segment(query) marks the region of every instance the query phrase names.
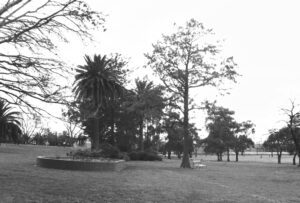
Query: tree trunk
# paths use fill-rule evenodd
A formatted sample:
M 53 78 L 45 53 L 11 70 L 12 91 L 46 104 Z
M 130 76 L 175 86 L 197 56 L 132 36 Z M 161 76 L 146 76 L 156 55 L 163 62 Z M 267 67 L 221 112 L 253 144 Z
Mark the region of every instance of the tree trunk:
M 296 161 L 297 153 L 295 153 L 293 157 L 293 165 L 296 165 Z
M 111 135 L 110 140 L 110 142 L 114 147 L 116 143 L 115 136 L 115 123 L 114 114 L 115 112 L 113 106 L 111 106 L 111 114 L 110 129 L 110 137 Z
M 168 159 L 171 159 L 171 151 L 168 151 Z
M 228 147 L 227 152 L 227 162 L 230 162 L 230 151 Z
M 184 93 L 184 120 L 183 124 L 184 132 L 184 138 L 183 155 L 182 162 L 180 167 L 183 168 L 191 168 L 189 157 L 189 132 L 188 128 L 189 122 L 189 105 L 188 107 L 189 101 L 189 96 L 188 77 L 188 67 L 186 67 L 186 73 Z
M 91 138 L 91 150 L 99 150 L 100 148 L 100 143 L 99 128 L 99 119 L 97 118 L 93 118 L 94 125 L 93 126 L 94 130 L 93 128 L 94 133 L 93 131 L 93 136 Z
M 218 161 L 222 161 L 222 153 L 217 153 L 217 159 Z
M 141 118 L 139 125 L 139 150 L 144 151 L 143 135 L 143 118 Z
M 216 153 L 217 157 L 217 161 L 220 161 L 220 158 L 219 153 Z
M 178 159 L 181 159 L 181 153 L 179 151 L 177 154 Z
M 237 151 L 235 151 L 236 157 L 236 162 L 238 162 L 239 152 Z
M 297 136 L 292 127 L 293 125 L 293 120 L 290 120 L 290 132 L 292 136 L 293 142 L 294 140 L 295 150 L 297 154 L 298 152 L 299 162 L 299 167 L 300 165 L 300 148 L 299 143 L 300 143 Z
M 278 164 L 281 164 L 281 161 L 282 151 L 281 149 L 280 152 L 278 152 L 277 156 L 278 154 Z

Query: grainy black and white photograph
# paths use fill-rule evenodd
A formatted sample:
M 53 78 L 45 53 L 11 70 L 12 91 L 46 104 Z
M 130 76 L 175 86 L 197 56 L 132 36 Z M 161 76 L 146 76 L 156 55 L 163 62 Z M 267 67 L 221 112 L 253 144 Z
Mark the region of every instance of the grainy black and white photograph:
M 300 110 L 300 2 L 296 0 L 148 0 L 0 0 L 0 203 L 188 203 L 293 203 L 300 202 Z

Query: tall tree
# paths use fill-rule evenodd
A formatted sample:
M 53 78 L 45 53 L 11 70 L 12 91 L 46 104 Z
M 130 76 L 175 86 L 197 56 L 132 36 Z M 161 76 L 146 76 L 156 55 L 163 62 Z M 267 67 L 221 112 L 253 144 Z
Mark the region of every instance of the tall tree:
M 73 91 L 74 91 L 76 100 L 81 103 L 86 103 L 89 109 L 88 109 L 86 117 L 92 121 L 92 137 L 92 150 L 98 150 L 100 146 L 99 139 L 100 136 L 99 123 L 101 109 L 107 108 L 108 103 L 116 97 L 120 95 L 123 89 L 118 78 L 120 73 L 115 67 L 110 64 L 111 60 L 107 59 L 106 56 L 94 55 L 94 58 L 92 59 L 88 56 L 85 57 L 86 64 L 82 66 L 78 66 L 76 70 L 77 74 L 75 77 L 74 87 Z
M 133 111 L 135 111 L 138 117 L 139 123 L 139 149 L 143 151 L 144 149 L 144 131 L 145 127 L 148 128 L 148 124 L 146 127 L 145 122 L 150 123 L 156 120 L 156 121 L 160 119 L 163 113 L 164 103 L 163 94 L 162 90 L 164 89 L 160 86 L 156 86 L 152 83 L 154 82 L 149 82 L 145 79 L 146 80 L 140 80 L 138 79 L 134 82 L 136 83 L 136 87 L 133 91 L 135 92 L 135 99 L 131 106 L 130 106 L 128 110 Z
M 281 160 L 282 154 L 283 151 L 287 151 L 287 149 L 291 139 L 290 129 L 288 127 L 284 127 L 277 131 L 278 130 L 269 130 L 270 134 L 268 138 L 264 143 L 263 145 L 266 147 L 273 148 L 276 150 L 278 159 L 278 164 L 281 164 Z
M 234 135 L 236 130 L 237 124 L 233 118 L 234 112 L 226 108 L 213 105 L 211 106 L 207 106 L 207 113 L 208 115 L 206 119 L 206 125 L 207 129 L 209 132 L 208 138 L 206 142 L 207 146 L 206 147 L 206 151 L 208 152 L 210 151 L 216 153 L 218 157 L 218 161 L 222 161 L 222 154 L 225 150 L 227 153 L 227 161 L 230 161 L 230 156 L 229 152 L 232 147 L 234 146 L 234 142 L 235 138 Z
M 247 122 L 237 123 L 236 122 L 235 139 L 234 137 L 233 149 L 236 155 L 236 162 L 238 162 L 239 151 L 240 152 L 243 154 L 246 149 L 250 147 L 254 147 L 254 143 L 252 139 L 248 137 L 249 134 L 255 132 L 254 125 L 251 121 L 245 121 Z
M 1 97 L 9 103 L 18 105 L 23 110 L 29 109 L 39 111 L 43 111 L 36 102 L 39 101 L 50 103 L 65 103 L 62 94 L 64 87 L 61 83 L 61 80 L 66 77 L 71 70 L 62 61 L 57 55 L 57 41 L 67 42 L 71 38 L 69 34 L 78 36 L 82 39 L 93 39 L 88 31 L 92 28 L 102 26 L 104 21 L 102 14 L 91 10 L 87 4 L 81 0 L 14 0 L 3 0 L 0 4 L 0 91 Z M 59 77 L 60 83 L 56 82 Z
M 180 26 L 175 34 L 167 35 L 163 35 L 162 40 L 153 45 L 153 50 L 152 54 L 145 54 L 148 60 L 148 64 L 158 75 L 167 89 L 173 94 L 177 96 L 179 103 L 178 108 L 183 112 L 184 140 L 184 153 L 181 165 L 182 168 L 191 168 L 189 160 L 189 152 L 188 148 L 189 144 L 189 132 L 188 128 L 189 124 L 189 112 L 195 108 L 190 97 L 190 89 L 205 86 L 219 86 L 225 78 L 234 82 L 237 75 L 237 73 L 235 69 L 236 65 L 231 57 L 221 61 L 218 54 L 219 53 L 218 44 L 210 43 L 208 38 L 205 36 L 211 36 L 213 33 L 212 29 L 207 29 L 200 23 L 193 19 L 192 19 L 186 23 L 185 27 Z
M 298 131 L 297 130 L 300 126 L 300 112 L 296 109 L 297 107 L 294 100 L 293 102 L 291 99 L 291 107 L 289 108 L 283 108 L 282 110 L 288 118 L 287 123 L 288 128 L 289 128 L 291 136 L 295 146 L 295 150 L 298 155 L 299 161 L 299 167 L 300 165 L 300 134 L 296 132 Z

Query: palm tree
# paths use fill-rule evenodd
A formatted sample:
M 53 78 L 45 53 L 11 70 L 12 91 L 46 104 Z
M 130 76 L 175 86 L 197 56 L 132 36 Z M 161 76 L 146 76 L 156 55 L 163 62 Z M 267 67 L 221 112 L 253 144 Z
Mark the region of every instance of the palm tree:
M 142 152 L 144 149 L 144 145 L 143 143 L 144 141 L 143 136 L 144 138 L 143 132 L 144 126 L 145 121 L 151 121 L 152 119 L 153 118 L 160 117 L 162 110 L 164 107 L 164 101 L 162 95 L 162 87 L 160 86 L 154 86 L 153 82 L 148 82 L 146 79 L 142 80 L 137 79 L 135 82 L 136 83 L 136 87 L 134 91 L 134 92 L 136 96 L 135 100 L 131 106 L 130 109 L 138 114 L 139 120 L 139 148 Z
M 99 150 L 99 111 L 107 106 L 107 104 L 117 96 L 121 94 L 123 88 L 118 79 L 119 73 L 117 69 L 112 65 L 111 60 L 106 58 L 106 56 L 94 55 L 93 61 L 89 56 L 85 56 L 85 60 L 86 64 L 82 66 L 78 66 L 76 70 L 77 74 L 75 77 L 75 79 L 73 91 L 74 91 L 76 100 L 80 102 L 89 103 L 90 105 L 90 111 L 89 115 L 94 124 L 92 124 L 93 132 L 91 137 L 92 145 L 92 150 Z
M 7 104 L 4 100 L 0 99 L 0 137 L 5 140 L 7 138 L 8 134 L 8 130 L 12 128 L 18 128 L 19 130 L 19 127 L 21 124 L 19 120 L 20 119 L 19 116 L 20 113 L 16 111 L 12 111 L 12 107 Z

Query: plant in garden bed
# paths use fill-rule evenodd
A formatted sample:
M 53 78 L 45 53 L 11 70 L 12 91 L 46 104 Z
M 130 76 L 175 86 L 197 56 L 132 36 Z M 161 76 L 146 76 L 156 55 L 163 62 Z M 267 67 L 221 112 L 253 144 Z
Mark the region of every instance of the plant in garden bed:
M 103 160 L 116 159 L 123 159 L 127 161 L 129 159 L 127 155 L 127 154 L 120 152 L 117 148 L 112 146 L 109 144 L 102 144 L 99 150 L 93 150 L 87 149 L 81 150 L 81 149 L 69 152 L 68 154 L 67 152 L 67 156 L 71 157 L 74 159 L 83 159 L 87 160 L 92 159 L 99 159 Z

